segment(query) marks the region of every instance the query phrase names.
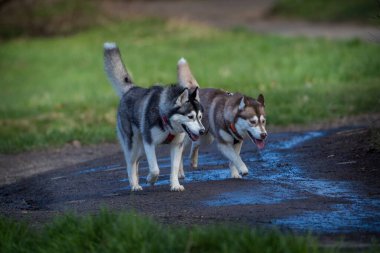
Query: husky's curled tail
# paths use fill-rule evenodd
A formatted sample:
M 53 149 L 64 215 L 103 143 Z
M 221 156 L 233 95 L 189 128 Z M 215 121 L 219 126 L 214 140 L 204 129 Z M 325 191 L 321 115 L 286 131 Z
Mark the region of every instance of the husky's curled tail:
M 105 42 L 104 45 L 104 65 L 108 78 L 116 92 L 119 97 L 120 97 L 129 90 L 133 86 L 133 82 L 122 61 L 119 49 L 114 42 Z

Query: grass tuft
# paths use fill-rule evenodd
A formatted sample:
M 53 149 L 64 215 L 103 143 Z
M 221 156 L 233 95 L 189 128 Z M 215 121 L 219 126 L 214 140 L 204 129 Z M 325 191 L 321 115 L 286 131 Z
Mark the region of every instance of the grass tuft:
M 327 249 L 321 248 L 316 239 L 311 236 L 301 236 L 268 229 L 251 229 L 247 227 L 229 227 L 225 225 L 183 227 L 179 226 L 168 226 L 160 224 L 147 217 L 141 216 L 133 212 L 116 214 L 103 209 L 97 216 L 83 216 L 67 215 L 57 218 L 50 224 L 38 230 L 34 230 L 23 224 L 3 218 L 0 219 L 0 252 L 12 252 L 124 252 L 247 252 L 291 252 L 295 253 L 302 252 L 337 252 L 335 248 Z

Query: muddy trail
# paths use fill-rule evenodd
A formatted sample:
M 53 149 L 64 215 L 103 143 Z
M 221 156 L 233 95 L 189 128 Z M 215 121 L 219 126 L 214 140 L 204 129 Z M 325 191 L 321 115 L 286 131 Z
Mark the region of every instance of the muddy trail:
M 140 164 L 140 181 L 144 189 L 142 192 L 130 192 L 122 153 L 117 149 L 113 152 L 98 158 L 38 174 L 0 188 L 0 213 L 6 216 L 24 220 L 36 225 L 47 222 L 56 215 L 69 211 L 81 214 L 96 213 L 103 207 L 113 210 L 134 210 L 154 217 L 163 223 L 192 225 L 224 222 L 254 226 L 275 226 L 287 230 L 298 231 L 302 233 L 310 230 L 319 235 L 337 238 L 342 235 L 357 240 L 365 240 L 380 234 L 380 157 L 378 147 L 370 140 L 373 136 L 368 128 L 352 127 L 320 131 L 279 133 L 271 134 L 264 150 L 258 151 L 255 146 L 247 141 L 243 144 L 242 157 L 250 169 L 248 176 L 240 179 L 229 179 L 228 163 L 212 145 L 201 150 L 198 170 L 189 169 L 189 159 L 184 159 L 186 177 L 182 182 L 186 190 L 180 193 L 169 191 L 169 177 L 170 163 L 167 147 L 159 148 L 158 156 L 160 168 L 160 178 L 155 186 L 144 184 L 147 173 L 147 163 L 144 159 Z

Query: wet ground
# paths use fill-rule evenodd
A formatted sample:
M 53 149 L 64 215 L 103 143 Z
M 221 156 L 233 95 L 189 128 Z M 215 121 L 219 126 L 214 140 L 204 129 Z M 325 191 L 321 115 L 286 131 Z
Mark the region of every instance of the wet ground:
M 242 157 L 250 169 L 249 175 L 241 180 L 229 178 L 228 163 L 213 146 L 203 149 L 200 156 L 198 170 L 189 169 L 189 160 L 185 159 L 186 177 L 183 181 L 186 191 L 181 193 L 169 191 L 169 164 L 168 151 L 165 146 L 159 150 L 160 179 L 154 187 L 144 183 L 147 170 L 147 161 L 140 162 L 140 178 L 144 191 L 136 193 L 130 192 L 122 154 L 118 150 L 99 158 L 35 175 L 0 188 L 0 211 L 3 215 L 25 220 L 37 225 L 50 220 L 54 215 L 68 211 L 73 211 L 80 214 L 95 213 L 103 206 L 113 210 L 133 210 L 153 216 L 162 222 L 173 224 L 205 224 L 219 222 L 246 224 L 253 226 L 274 226 L 299 232 L 312 231 L 316 234 L 334 236 L 345 235 L 356 240 L 365 240 L 380 235 L 380 158 L 379 146 L 373 140 L 380 132 L 359 127 L 352 127 L 321 131 L 294 132 L 271 134 L 264 150 L 258 151 L 255 146 L 247 141 L 243 146 Z

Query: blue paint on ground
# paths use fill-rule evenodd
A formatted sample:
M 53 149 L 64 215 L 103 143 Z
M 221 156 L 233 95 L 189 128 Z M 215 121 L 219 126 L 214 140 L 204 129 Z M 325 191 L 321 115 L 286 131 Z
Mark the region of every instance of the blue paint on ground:
M 225 180 L 230 178 L 230 170 L 228 169 L 218 169 L 216 170 L 211 170 L 193 171 L 186 173 L 186 177 L 182 180 L 184 183 L 197 182 L 216 181 Z M 155 183 L 156 187 L 158 185 L 167 185 L 170 183 L 169 180 L 170 175 L 168 174 L 163 174 L 165 175 L 160 175 L 159 180 Z M 144 177 L 140 177 L 140 182 L 144 182 L 145 178 Z M 128 182 L 128 178 L 125 178 L 120 181 L 127 182 Z
M 301 144 L 312 139 L 324 136 L 326 134 L 323 132 L 307 132 L 309 133 L 304 133 L 301 135 L 296 136 L 290 139 L 283 142 L 278 143 L 273 145 L 272 147 L 280 149 L 289 149 L 297 146 Z
M 74 173 L 74 175 L 79 175 L 92 173 L 104 171 L 107 171 L 120 169 L 124 168 L 119 164 L 113 164 L 115 165 L 111 165 L 101 166 L 93 168 L 89 168 L 82 170 L 79 171 Z
M 246 189 L 239 191 L 229 192 L 221 194 L 217 199 L 207 201 L 206 204 L 209 206 L 222 206 L 239 205 L 243 205 L 270 204 L 274 204 L 282 202 L 285 200 L 296 199 L 303 199 L 299 193 L 299 192 L 293 189 L 289 189 L 280 185 L 261 185 L 254 188 Z
M 288 160 L 281 151 L 292 148 L 314 138 L 322 137 L 326 133 L 322 132 L 311 132 L 300 136 L 295 136 L 282 142 L 275 143 L 266 146 L 268 147 L 259 153 L 261 159 L 253 158 L 244 159 L 252 168 L 252 163 L 260 162 L 261 168 L 250 172 L 249 176 L 245 179 L 252 179 L 264 181 L 263 184 L 254 189 L 231 192 L 224 193 L 206 201 L 206 205 L 211 206 L 251 205 L 260 204 L 274 204 L 291 200 L 305 198 L 305 191 L 313 195 L 317 195 L 337 199 L 338 203 L 346 202 L 343 204 L 332 204 L 329 210 L 323 210 L 307 211 L 294 216 L 277 219 L 272 221 L 275 224 L 301 230 L 310 230 L 322 232 L 350 232 L 355 231 L 380 232 L 380 200 L 359 195 L 356 191 L 358 187 L 355 182 L 337 181 L 310 178 L 303 169 L 292 164 L 285 166 L 276 166 L 277 164 Z
M 328 210 L 318 210 L 302 212 L 296 215 L 272 220 L 274 224 L 300 230 L 310 230 L 322 232 L 348 232 L 357 231 L 380 232 L 380 199 L 372 198 L 358 194 L 356 190 L 360 187 L 359 183 L 310 178 L 304 169 L 291 163 L 298 154 L 291 153 L 291 160 L 287 157 L 292 151 L 284 152 L 314 138 L 319 138 L 325 135 L 325 132 L 308 132 L 301 135 L 287 134 L 281 135 L 282 140 L 267 144 L 266 148 L 253 157 L 251 151 L 242 151 L 242 158 L 251 169 L 248 175 L 241 180 L 251 180 L 262 181 L 255 188 L 223 193 L 205 201 L 204 204 L 213 207 L 224 206 L 265 204 L 270 205 L 292 200 L 304 199 L 308 196 L 317 195 L 338 200 L 329 206 Z M 230 178 L 230 168 L 224 168 L 229 164 L 226 159 L 211 154 L 201 155 L 199 159 L 199 167 L 206 166 L 220 166 L 224 167 L 219 169 L 190 171 L 186 172 L 186 177 L 182 182 L 187 183 L 225 180 Z M 104 166 L 82 170 L 75 174 L 78 175 L 110 170 L 126 169 L 117 163 L 116 165 Z M 160 168 L 170 168 L 170 157 L 160 157 L 158 161 Z M 169 174 L 161 175 L 155 185 L 170 185 Z M 150 186 L 145 183 L 145 177 L 141 177 L 140 182 L 143 187 Z M 139 167 L 147 169 L 147 162 L 142 160 Z M 189 165 L 189 159 L 185 156 L 184 164 Z M 118 190 L 130 190 L 129 186 Z M 285 166 L 281 165 L 284 161 L 288 162 Z M 127 178 L 120 180 L 128 183 Z M 259 164 L 260 168 L 254 168 Z
M 342 233 L 357 232 L 380 232 L 380 201 L 377 199 L 364 199 L 364 200 L 355 201 L 355 203 L 345 204 L 336 204 L 331 206 L 331 210 L 319 211 L 307 211 L 299 215 L 292 216 L 276 220 L 273 224 L 289 227 L 300 230 L 310 230 L 320 232 Z

